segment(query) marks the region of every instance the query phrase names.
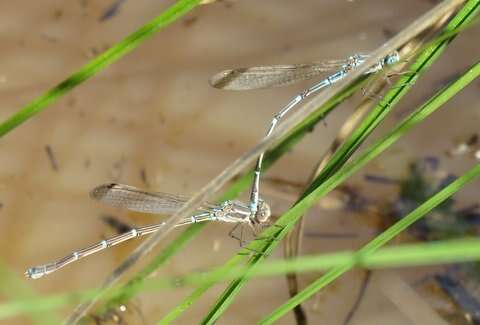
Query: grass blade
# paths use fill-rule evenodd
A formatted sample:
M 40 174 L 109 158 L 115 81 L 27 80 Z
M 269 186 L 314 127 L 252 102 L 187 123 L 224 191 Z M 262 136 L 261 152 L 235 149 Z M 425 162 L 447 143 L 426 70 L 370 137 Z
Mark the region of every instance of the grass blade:
M 299 294 L 292 298 L 269 315 L 259 322 L 259 324 L 270 324 L 291 310 L 298 304 L 303 302 L 322 288 L 326 286 L 344 273 L 353 268 L 357 263 L 373 253 L 430 211 L 477 177 L 480 176 L 480 164 L 477 165 L 458 178 L 410 213 L 367 244 L 355 253 L 353 257 L 347 262 L 330 270 L 326 274 L 303 290 Z M 390 261 L 392 260 L 392 256 L 390 256 Z
M 359 255 L 354 251 L 344 251 L 316 256 L 304 257 L 288 260 L 279 260 L 267 262 L 261 265 L 251 273 L 251 277 L 262 277 L 280 275 L 290 272 L 308 272 L 326 270 L 349 263 L 355 264 L 356 267 L 373 268 L 384 268 L 417 266 L 474 261 L 480 259 L 480 239 L 462 238 L 461 239 L 440 241 L 432 243 L 408 244 L 392 247 L 381 248 L 377 251 L 370 254 Z M 5 319 L 23 313 L 37 313 L 41 315 L 35 319 L 42 323 L 58 323 L 58 321 L 49 321 L 44 312 L 59 306 L 66 297 L 81 299 L 86 299 L 93 294 L 92 290 L 73 294 L 39 297 L 22 298 L 10 303 L 0 304 L 0 319 Z M 184 286 L 189 285 L 202 285 L 211 281 L 210 277 L 217 272 L 215 270 L 208 273 L 195 273 L 182 277 L 151 279 L 140 285 L 143 291 L 148 292 L 169 288 L 178 288 L 180 284 Z M 217 277 L 220 282 L 243 276 L 249 271 L 248 266 L 234 268 L 227 274 Z
M 384 101 L 372 110 L 365 120 L 344 144 L 334 156 L 302 197 L 302 201 L 297 204 L 280 218 L 276 225 L 286 228 L 280 232 L 268 229 L 260 236 L 265 237 L 273 236 L 275 239 L 261 246 L 254 242 L 249 248 L 262 253 L 258 256 L 254 257 L 248 262 L 252 268 L 266 255 L 270 254 L 278 241 L 282 239 L 304 212 L 317 200 L 339 184 L 338 180 L 349 174 L 349 176 L 375 155 L 368 159 L 369 150 L 361 158 L 366 160 L 356 160 L 357 166 L 353 163 L 343 170 L 347 173 L 334 173 L 339 170 L 358 147 L 380 122 L 418 78 L 418 74 L 426 70 L 443 51 L 451 40 L 447 40 L 428 48 L 421 54 L 410 70 L 416 73 L 399 79 L 397 84 L 386 95 Z M 231 303 L 236 295 L 247 280 L 248 276 L 232 282 L 206 316 L 202 322 L 204 324 L 210 324 L 216 321 Z M 398 132 L 398 137 L 412 126 L 411 122 L 418 122 L 431 113 L 433 107 L 438 108 L 437 103 L 444 104 L 445 95 L 434 96 L 434 98 L 416 112 L 417 116 L 400 124 L 394 131 Z M 469 22 L 478 12 L 480 1 L 469 1 L 445 28 L 447 32 L 457 28 Z M 389 147 L 388 141 L 395 138 L 395 133 L 390 133 L 391 137 L 384 138 Z M 460 90 L 465 85 L 462 80 Z M 430 112 L 422 117 L 422 112 Z M 318 195 L 311 196 L 315 191 Z M 375 152 L 375 147 L 369 151 Z M 382 148 L 377 154 L 386 149 Z
M 369 254 L 360 254 L 356 251 L 342 251 L 314 256 L 308 256 L 287 260 L 282 259 L 263 263 L 250 273 L 250 277 L 254 278 L 279 275 L 294 272 L 309 272 L 327 270 L 349 264 L 359 267 L 371 269 L 406 267 L 475 261 L 480 259 L 480 239 L 468 238 L 461 238 L 453 240 L 436 241 L 431 243 L 404 244 L 397 246 L 381 248 Z M 174 283 L 181 283 L 185 285 L 202 285 L 210 274 L 194 274 L 188 276 L 169 279 L 162 283 L 150 283 L 154 286 L 169 287 Z M 244 276 L 249 270 L 247 266 L 240 266 L 233 269 L 228 274 L 224 274 L 219 280 L 223 281 Z

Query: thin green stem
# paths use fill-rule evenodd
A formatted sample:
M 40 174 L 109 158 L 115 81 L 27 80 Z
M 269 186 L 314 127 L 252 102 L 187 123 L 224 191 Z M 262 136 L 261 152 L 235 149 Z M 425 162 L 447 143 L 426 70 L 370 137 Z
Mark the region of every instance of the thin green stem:
M 280 275 L 290 272 L 305 272 L 320 271 L 342 266 L 346 264 L 353 264 L 357 267 L 368 268 L 381 268 L 404 267 L 475 261 L 480 259 L 480 239 L 463 238 L 454 240 L 438 241 L 433 243 L 409 244 L 392 247 L 381 248 L 377 251 L 367 254 L 360 255 L 354 251 L 343 251 L 315 256 L 310 256 L 287 260 L 279 260 L 266 262 L 258 267 L 250 276 L 254 277 L 262 277 Z M 0 304 L 0 319 L 4 319 L 24 313 L 38 314 L 36 320 L 40 323 L 59 323 L 46 317 L 46 312 L 60 306 L 69 299 L 89 299 L 95 290 L 88 291 L 51 296 L 34 297 L 27 295 L 21 298 L 16 298 L 14 302 Z M 211 275 L 218 273 L 214 270 L 207 273 L 194 273 L 182 277 L 149 279 L 140 285 L 143 292 L 151 292 L 163 289 L 174 289 L 180 286 L 202 285 L 211 280 Z M 237 266 L 228 273 L 224 273 L 220 277 L 216 276 L 218 281 L 224 281 L 243 276 L 250 270 L 247 266 Z
M 303 302 L 324 287 L 352 268 L 386 244 L 396 236 L 424 216 L 430 211 L 473 180 L 480 175 L 480 164 L 477 165 L 433 196 L 413 211 L 382 233 L 355 253 L 353 257 L 342 265 L 336 266 L 288 301 L 258 323 L 261 324 L 271 324 L 291 310 L 297 305 Z

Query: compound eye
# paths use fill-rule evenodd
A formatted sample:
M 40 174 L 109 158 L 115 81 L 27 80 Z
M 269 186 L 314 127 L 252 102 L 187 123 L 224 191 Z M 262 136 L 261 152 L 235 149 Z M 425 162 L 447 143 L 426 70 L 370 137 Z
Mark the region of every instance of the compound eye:
M 398 52 L 395 52 L 387 56 L 386 60 L 386 64 L 391 65 L 397 63 L 400 59 Z
M 266 222 L 269 218 L 271 214 L 271 211 L 269 206 L 263 201 L 261 201 L 260 208 L 258 212 L 257 213 L 256 219 L 261 223 Z

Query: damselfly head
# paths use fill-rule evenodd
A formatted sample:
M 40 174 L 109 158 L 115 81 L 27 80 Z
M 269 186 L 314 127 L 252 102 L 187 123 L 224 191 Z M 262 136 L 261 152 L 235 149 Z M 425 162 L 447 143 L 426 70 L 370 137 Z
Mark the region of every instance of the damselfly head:
M 387 65 L 392 65 L 400 61 L 400 56 L 398 52 L 399 51 L 395 51 L 385 57 L 384 60 L 384 64 Z
M 255 218 L 258 223 L 263 223 L 267 221 L 270 218 L 271 214 L 271 210 L 269 205 L 263 200 L 259 200 L 258 210 L 256 213 Z

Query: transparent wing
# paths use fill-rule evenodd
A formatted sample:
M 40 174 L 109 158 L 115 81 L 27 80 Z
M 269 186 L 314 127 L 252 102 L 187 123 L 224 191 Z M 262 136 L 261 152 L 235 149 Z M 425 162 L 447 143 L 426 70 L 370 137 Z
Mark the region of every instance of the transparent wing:
M 182 207 L 189 198 L 188 197 L 172 194 L 157 192 L 147 192 L 127 185 L 111 183 L 98 186 L 91 191 L 90 196 L 94 199 L 102 202 L 114 207 L 123 208 L 134 211 L 146 213 L 167 214 L 172 214 Z M 207 210 L 217 206 L 212 204 L 204 204 L 198 210 Z
M 243 90 L 262 89 L 289 85 L 297 82 L 310 79 L 326 71 L 337 69 L 343 65 L 348 63 L 348 60 L 333 60 L 320 63 L 285 65 L 261 66 L 246 68 L 241 68 L 223 71 L 214 75 L 209 81 L 211 86 L 217 88 L 227 90 Z

